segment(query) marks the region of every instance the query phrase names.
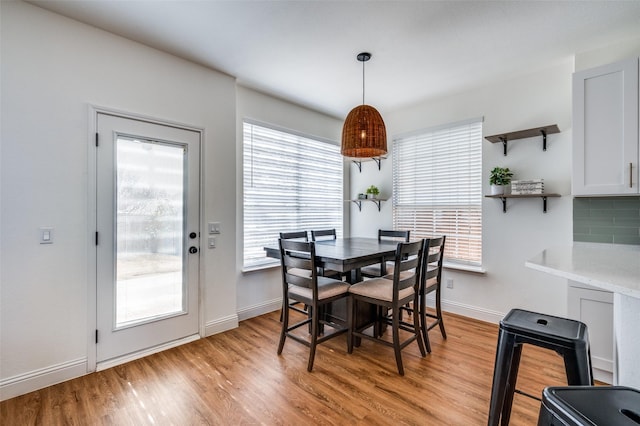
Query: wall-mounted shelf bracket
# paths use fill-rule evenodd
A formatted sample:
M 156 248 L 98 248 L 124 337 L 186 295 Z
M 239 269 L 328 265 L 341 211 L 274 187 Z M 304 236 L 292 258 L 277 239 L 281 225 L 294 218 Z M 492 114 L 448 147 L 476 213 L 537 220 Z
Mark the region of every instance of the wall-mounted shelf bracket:
M 543 151 L 546 151 L 547 149 L 547 134 L 546 129 L 541 129 L 540 131 L 543 137 Z
M 547 197 L 560 197 L 560 194 L 550 193 L 547 194 L 535 194 L 513 195 L 487 195 L 484 197 L 491 198 L 499 198 L 502 202 L 503 209 L 503 213 L 507 213 L 507 198 L 542 198 L 543 204 L 543 213 L 547 213 Z
M 378 211 L 381 211 L 381 202 L 383 201 L 387 201 L 384 199 L 380 199 L 366 198 L 368 199 L 363 199 L 345 200 L 352 202 L 358 206 L 360 212 L 362 207 L 362 201 L 366 201 L 372 202 L 377 205 Z
M 373 160 L 377 164 L 378 168 L 378 170 L 381 170 L 381 160 L 387 157 L 372 157 L 370 160 Z M 352 162 L 358 166 L 359 172 L 363 171 L 362 170 L 362 160 L 352 160 Z M 366 161 L 370 161 L 369 160 L 368 158 Z
M 507 137 L 505 136 L 499 138 L 503 145 L 503 155 L 506 156 L 507 156 Z

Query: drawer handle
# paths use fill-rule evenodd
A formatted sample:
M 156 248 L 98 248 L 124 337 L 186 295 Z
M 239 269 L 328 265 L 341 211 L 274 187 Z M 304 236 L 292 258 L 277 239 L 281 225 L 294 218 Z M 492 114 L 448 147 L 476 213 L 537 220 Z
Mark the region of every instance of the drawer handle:
M 633 186 L 633 174 L 632 170 L 633 168 L 633 164 L 631 161 L 630 164 L 630 188 L 634 187 Z

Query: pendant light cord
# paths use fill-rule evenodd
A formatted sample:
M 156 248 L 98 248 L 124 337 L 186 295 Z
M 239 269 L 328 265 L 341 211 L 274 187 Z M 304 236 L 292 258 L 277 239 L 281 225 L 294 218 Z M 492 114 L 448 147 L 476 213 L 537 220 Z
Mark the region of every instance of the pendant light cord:
M 365 61 L 362 61 L 363 68 L 362 72 L 363 76 L 362 78 L 363 90 L 363 97 L 362 104 L 365 105 Z

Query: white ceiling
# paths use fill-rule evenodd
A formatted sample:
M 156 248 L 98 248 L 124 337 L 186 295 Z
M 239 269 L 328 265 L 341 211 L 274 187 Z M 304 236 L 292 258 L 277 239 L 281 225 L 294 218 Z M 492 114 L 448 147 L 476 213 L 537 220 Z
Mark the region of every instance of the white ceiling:
M 640 1 L 306 1 L 120 0 L 34 0 L 30 3 L 237 77 L 238 83 L 340 117 L 362 101 L 362 65 L 355 57 L 361 51 L 372 52 L 372 58 L 366 65 L 366 103 L 373 105 L 382 113 L 426 99 L 482 85 L 517 74 L 539 69 L 570 58 L 573 54 L 605 46 L 626 39 L 640 37 Z

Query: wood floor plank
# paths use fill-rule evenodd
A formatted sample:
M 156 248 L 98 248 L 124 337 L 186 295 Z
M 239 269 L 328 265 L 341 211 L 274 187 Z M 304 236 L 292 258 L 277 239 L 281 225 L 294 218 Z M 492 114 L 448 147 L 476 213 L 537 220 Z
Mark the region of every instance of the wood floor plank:
M 289 339 L 280 357 L 276 353 L 280 328 L 279 311 L 241 322 L 238 328 L 118 366 L 8 400 L 0 403 L 0 425 L 298 425 L 303 424 L 354 425 L 486 425 L 498 329 L 496 325 L 445 313 L 448 340 L 443 340 L 436 328 L 430 334 L 433 352 L 422 358 L 416 343 L 403 350 L 405 377 L 397 375 L 393 350 L 366 340 L 351 354 L 347 353 L 346 336 L 342 335 L 319 346 L 313 372 L 306 372 L 308 348 Z M 553 352 L 525 345 L 518 378 L 518 389 L 539 396 L 544 386 L 566 386 L 562 359 Z M 515 395 L 511 426 L 536 425 L 540 403 L 524 396 Z

